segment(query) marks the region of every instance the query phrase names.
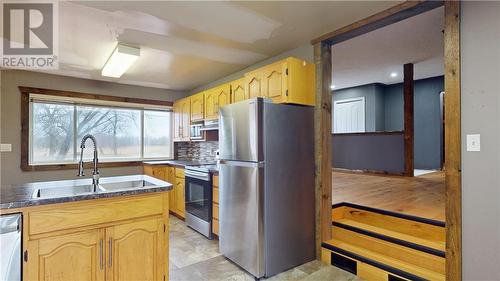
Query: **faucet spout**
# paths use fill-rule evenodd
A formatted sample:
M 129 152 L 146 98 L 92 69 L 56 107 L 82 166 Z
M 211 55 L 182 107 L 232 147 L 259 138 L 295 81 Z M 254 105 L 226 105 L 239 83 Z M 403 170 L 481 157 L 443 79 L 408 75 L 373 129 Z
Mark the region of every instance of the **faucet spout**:
M 93 158 L 93 166 L 92 183 L 93 181 L 94 193 L 97 189 L 98 184 L 99 186 L 99 179 L 98 158 L 97 141 L 93 135 L 87 134 L 82 139 L 80 147 L 81 148 L 80 159 L 78 169 L 78 176 L 81 176 L 80 177 L 84 176 L 84 170 L 83 153 L 85 148 L 85 144 L 88 139 L 92 141 L 94 149 Z

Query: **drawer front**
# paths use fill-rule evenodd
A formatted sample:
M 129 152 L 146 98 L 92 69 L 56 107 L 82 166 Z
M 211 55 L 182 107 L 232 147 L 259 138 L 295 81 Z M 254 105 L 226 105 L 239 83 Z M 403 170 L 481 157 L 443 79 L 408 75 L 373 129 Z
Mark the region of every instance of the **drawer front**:
M 219 219 L 219 205 L 214 203 L 213 206 L 213 218 L 215 219 Z
M 219 221 L 216 219 L 214 219 L 213 222 L 213 233 L 217 235 L 219 235 Z
M 215 203 L 219 203 L 219 188 L 214 187 L 213 190 L 213 202 Z
M 56 204 L 49 208 L 43 208 L 29 212 L 29 235 L 44 233 L 105 223 L 110 223 L 125 220 L 155 215 L 162 215 L 166 193 L 156 193 L 158 194 L 143 196 L 133 196 L 126 198 L 118 198 L 87 200 L 74 203 Z
M 175 176 L 180 178 L 184 178 L 185 177 L 184 173 L 184 169 L 182 168 L 175 168 Z
M 219 177 L 218 175 L 214 175 L 213 178 L 213 186 L 217 186 L 218 188 L 219 184 Z

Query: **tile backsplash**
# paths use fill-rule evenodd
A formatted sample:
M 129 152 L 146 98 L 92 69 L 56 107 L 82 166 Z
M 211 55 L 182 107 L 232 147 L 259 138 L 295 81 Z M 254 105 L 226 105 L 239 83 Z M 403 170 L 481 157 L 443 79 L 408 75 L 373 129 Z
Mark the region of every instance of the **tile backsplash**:
M 215 151 L 219 149 L 219 141 L 208 141 L 206 142 L 178 142 L 174 144 L 175 155 L 175 159 L 182 160 L 197 160 L 216 161 Z

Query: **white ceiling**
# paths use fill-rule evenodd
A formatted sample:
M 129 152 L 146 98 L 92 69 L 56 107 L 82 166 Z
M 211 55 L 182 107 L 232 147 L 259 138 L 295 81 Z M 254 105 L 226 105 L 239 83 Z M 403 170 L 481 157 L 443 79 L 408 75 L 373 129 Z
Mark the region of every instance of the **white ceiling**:
M 85 78 L 112 81 L 121 83 L 180 90 L 189 90 L 227 75 L 267 58 L 309 42 L 313 38 L 398 4 L 398 1 L 343 1 L 321 2 L 306 1 L 300 2 L 285 1 L 267 2 L 181 2 L 83 1 L 81 2 L 59 2 L 59 31 L 60 69 L 50 73 Z M 100 77 L 100 70 L 116 45 L 117 41 L 141 47 L 141 56 L 125 75 L 118 79 Z
M 443 75 L 444 71 L 443 48 L 444 44 L 442 31 L 444 27 L 444 9 L 441 7 L 419 15 L 354 38 L 332 46 L 333 74 L 333 84 L 336 90 L 344 88 L 379 82 L 380 83 L 391 84 L 403 82 L 403 63 L 414 63 L 414 78 L 419 79 Z M 397 73 L 397 77 L 391 77 L 390 73 Z

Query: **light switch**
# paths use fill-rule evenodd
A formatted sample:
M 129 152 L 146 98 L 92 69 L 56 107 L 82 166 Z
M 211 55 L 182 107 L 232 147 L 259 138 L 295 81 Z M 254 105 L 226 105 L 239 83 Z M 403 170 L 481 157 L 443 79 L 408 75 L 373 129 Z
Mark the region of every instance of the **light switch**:
M 12 145 L 10 144 L 1 144 L 0 147 L 0 152 L 11 152 L 12 150 Z
M 470 134 L 466 136 L 467 146 L 467 151 L 475 152 L 479 152 L 480 150 L 480 134 Z

